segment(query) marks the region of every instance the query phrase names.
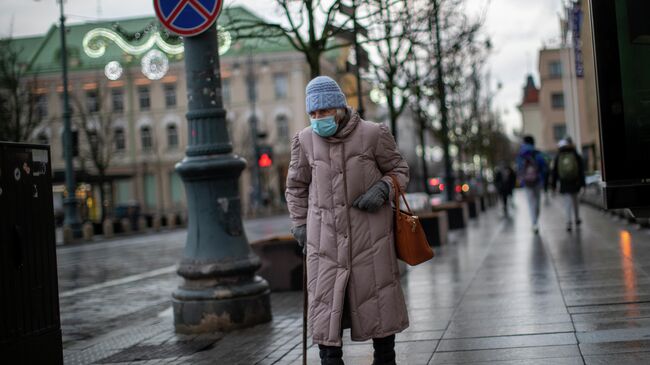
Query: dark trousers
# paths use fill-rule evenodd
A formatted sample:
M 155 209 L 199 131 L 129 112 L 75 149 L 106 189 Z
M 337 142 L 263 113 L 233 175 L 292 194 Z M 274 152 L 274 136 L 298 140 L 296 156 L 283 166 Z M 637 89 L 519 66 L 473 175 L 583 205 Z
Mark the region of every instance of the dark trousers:
M 374 358 L 373 365 L 396 365 L 395 358 L 396 357 L 394 349 L 395 339 L 395 335 L 382 338 L 373 338 Z M 344 365 L 342 358 L 343 353 L 342 351 L 342 347 L 334 346 L 319 345 L 319 351 L 322 365 Z
M 509 194 L 505 193 L 501 193 L 502 202 L 503 206 L 504 214 L 507 218 L 508 215 L 508 202 Z

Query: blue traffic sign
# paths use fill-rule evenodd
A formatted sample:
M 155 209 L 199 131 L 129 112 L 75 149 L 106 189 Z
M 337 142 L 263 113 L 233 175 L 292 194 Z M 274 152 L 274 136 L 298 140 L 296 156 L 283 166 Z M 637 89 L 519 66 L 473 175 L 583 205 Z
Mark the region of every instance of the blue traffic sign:
M 154 6 L 157 17 L 168 30 L 176 34 L 183 36 L 192 36 L 200 34 L 211 26 L 217 18 L 222 8 L 223 0 L 154 0 Z

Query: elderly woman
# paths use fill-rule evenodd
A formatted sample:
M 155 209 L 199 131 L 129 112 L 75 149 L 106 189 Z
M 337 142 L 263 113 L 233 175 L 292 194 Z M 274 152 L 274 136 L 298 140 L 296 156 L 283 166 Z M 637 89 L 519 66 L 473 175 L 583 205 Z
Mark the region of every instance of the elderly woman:
M 403 189 L 408 182 L 409 168 L 399 152 L 393 137 L 386 126 L 362 120 L 356 111 L 347 106 L 345 97 L 337 83 L 329 77 L 321 76 L 312 80 L 306 87 L 306 107 L 312 124 L 292 137 L 291 158 L 287 180 L 286 197 L 293 226 L 292 233 L 307 256 L 307 284 L 309 303 L 309 319 L 313 332 L 313 341 L 319 345 L 321 364 L 342 365 L 342 328 L 350 328 L 352 341 L 373 340 L 375 365 L 395 363 L 394 343 L 396 334 L 407 328 L 409 323 L 405 302 L 400 283 L 393 237 L 393 213 L 389 202 L 393 195 L 390 175 L 395 176 Z

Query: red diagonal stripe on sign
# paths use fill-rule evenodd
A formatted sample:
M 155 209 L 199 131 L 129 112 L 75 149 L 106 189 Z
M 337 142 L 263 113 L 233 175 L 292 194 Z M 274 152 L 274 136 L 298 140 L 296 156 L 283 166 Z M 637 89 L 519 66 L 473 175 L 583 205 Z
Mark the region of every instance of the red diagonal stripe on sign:
M 181 0 L 174 9 L 171 13 L 166 19 L 169 23 L 173 23 L 178 15 L 182 10 L 184 7 L 190 0 Z
M 189 1 L 191 6 L 201 14 L 206 20 L 210 18 L 210 16 L 211 16 L 209 12 L 201 3 L 196 0 L 187 0 Z

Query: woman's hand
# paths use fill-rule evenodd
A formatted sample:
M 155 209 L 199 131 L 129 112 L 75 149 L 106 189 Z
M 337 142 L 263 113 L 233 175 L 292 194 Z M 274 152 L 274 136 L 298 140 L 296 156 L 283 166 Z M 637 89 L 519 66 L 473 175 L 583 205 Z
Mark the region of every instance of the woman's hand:
M 306 253 L 306 249 L 305 245 L 306 241 L 306 225 L 302 225 L 297 227 L 292 228 L 291 232 L 294 238 L 302 249 L 303 255 L 307 254 Z
M 363 194 L 356 199 L 353 203 L 353 207 L 370 212 L 376 212 L 385 204 L 389 197 L 389 193 L 390 189 L 389 185 L 385 181 L 381 180 L 376 183 L 369 189 Z

